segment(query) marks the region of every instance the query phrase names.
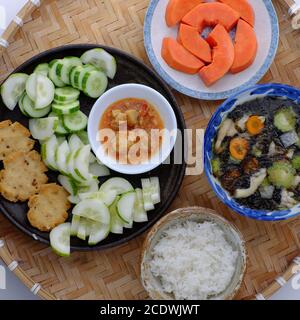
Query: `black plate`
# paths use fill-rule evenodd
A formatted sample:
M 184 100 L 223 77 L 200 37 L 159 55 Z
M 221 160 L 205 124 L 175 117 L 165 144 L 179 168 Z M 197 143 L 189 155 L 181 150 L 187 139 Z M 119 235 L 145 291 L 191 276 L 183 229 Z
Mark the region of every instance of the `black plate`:
M 44 52 L 35 56 L 17 68 L 14 72 L 32 73 L 35 66 L 43 62 L 49 62 L 56 58 L 62 58 L 66 56 L 79 56 L 87 50 L 97 47 L 103 48 L 109 52 L 116 58 L 118 67 L 116 76 L 113 80 L 109 80 L 109 88 L 126 83 L 137 83 L 149 86 L 161 93 L 171 104 L 176 115 L 178 127 L 182 132 L 185 128 L 185 122 L 181 111 L 177 104 L 175 99 L 168 87 L 157 75 L 142 62 L 122 51 L 112 48 L 96 45 L 83 44 L 81 45 L 71 45 L 55 48 Z M 132 229 L 124 229 L 124 233 L 121 235 L 110 234 L 104 241 L 93 247 L 88 246 L 86 242 L 74 237 L 71 241 L 71 246 L 73 250 L 90 250 L 110 248 L 126 242 L 142 233 L 152 225 L 163 215 L 174 199 L 179 189 L 183 179 L 185 171 L 185 164 L 179 165 L 170 164 L 168 165 L 162 165 L 148 173 L 132 176 L 124 175 L 111 171 L 111 177 L 116 176 L 122 176 L 129 180 L 135 187 L 141 187 L 140 179 L 144 177 L 155 176 L 159 177 L 161 185 L 161 203 L 155 206 L 155 210 L 148 212 L 149 221 L 145 223 L 134 223 Z M 0 209 L 9 220 L 25 233 L 44 243 L 49 244 L 49 234 L 38 230 L 32 227 L 29 223 L 26 216 L 28 208 L 26 203 L 12 203 L 0 196 Z M 28 128 L 28 119 L 23 116 L 17 106 L 13 112 L 8 110 L 0 100 L 0 117 L 1 121 L 7 119 L 14 121 L 18 121 Z M 81 106 L 81 110 L 88 115 L 95 100 L 87 97 L 82 93 L 80 97 Z M 57 172 L 48 171 L 49 182 L 56 182 Z M 101 183 L 110 177 L 99 179 Z M 35 147 L 39 148 L 39 143 L 37 142 Z

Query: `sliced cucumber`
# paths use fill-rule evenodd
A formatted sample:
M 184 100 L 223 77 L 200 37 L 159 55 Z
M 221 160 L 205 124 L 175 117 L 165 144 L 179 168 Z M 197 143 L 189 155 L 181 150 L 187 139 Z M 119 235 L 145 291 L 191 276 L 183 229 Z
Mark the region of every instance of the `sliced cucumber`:
M 77 150 L 74 150 L 69 153 L 67 157 L 67 166 L 69 174 L 73 179 L 79 183 L 83 183 L 87 181 L 85 180 L 84 180 L 76 174 L 75 169 L 75 165 L 74 156 Z
M 25 94 L 23 98 L 21 103 L 24 110 L 27 115 L 32 118 L 40 118 L 45 116 L 50 113 L 51 107 L 49 106 L 43 109 L 35 109 L 34 104 L 34 102 L 29 98 L 27 94 Z
M 81 59 L 84 64 L 91 64 L 104 71 L 109 78 L 113 79 L 116 73 L 117 68 L 116 59 L 110 54 L 103 49 L 99 48 L 95 48 L 87 51 L 81 56 Z
M 74 204 L 78 204 L 80 202 L 80 198 L 77 196 L 71 195 L 67 197 L 69 198 L 68 199 L 70 203 Z
M 105 91 L 107 87 L 108 83 L 107 77 L 106 76 L 103 72 L 99 71 L 92 71 L 85 74 L 82 81 L 82 89 L 84 93 L 88 96 L 92 98 L 97 98 L 101 96 Z
M 53 111 L 47 116 L 51 117 L 56 116 L 54 117 L 58 117 L 58 122 L 57 126 L 55 130 L 55 134 L 56 133 L 59 135 L 65 135 L 69 133 L 63 125 L 63 123 L 62 116 L 58 115 L 54 112 Z M 50 106 L 49 108 L 51 108 Z
M 55 159 L 56 152 L 58 147 L 58 142 L 56 136 L 53 134 L 44 144 L 43 152 L 42 156 L 45 157 L 46 163 L 49 168 L 53 170 L 57 170 L 57 165 Z
M 82 64 L 81 60 L 77 57 L 66 57 L 58 63 L 56 69 L 56 71 L 58 78 L 66 84 L 70 84 L 70 73 L 73 67 L 79 66 L 83 65 Z
M 75 85 L 78 81 L 79 88 L 80 87 L 82 91 L 82 88 L 83 80 L 86 74 L 87 73 L 91 71 L 97 70 L 94 66 L 90 65 L 84 65 L 78 75 L 77 73 L 74 75 L 75 79 L 74 77 Z
M 53 135 L 57 125 L 58 119 L 57 117 L 47 117 L 49 118 L 34 119 L 30 119 L 29 122 L 29 128 L 33 138 L 40 140 L 44 140 L 49 138 Z
M 117 196 L 114 201 L 109 208 L 110 213 L 111 217 L 111 232 L 115 234 L 122 234 L 123 232 L 124 223 L 120 218 L 118 214 L 117 208 L 117 204 L 120 198 L 120 196 Z
M 58 255 L 65 256 L 69 256 L 70 254 L 70 244 L 71 228 L 71 224 L 69 223 L 63 223 L 54 228 L 50 233 L 49 238 L 50 236 L 50 243 L 52 248 Z
M 82 66 L 75 66 L 77 67 L 73 67 L 70 72 L 70 82 L 71 86 L 77 89 L 81 90 L 80 86 L 78 85 L 80 84 L 75 83 L 75 76 L 77 73 L 77 72 L 82 70 Z
M 38 65 L 37 66 L 34 70 L 33 72 L 36 73 L 40 73 L 47 77 L 49 72 L 49 67 L 48 63 L 42 63 Z
M 73 179 L 67 176 L 63 175 L 59 175 L 58 177 L 58 181 L 70 195 L 77 195 L 78 189 L 77 185 Z
M 135 188 L 136 196 L 136 200 L 134 205 L 133 216 L 133 221 L 136 222 L 144 222 L 148 221 L 148 218 L 147 213 L 144 208 L 143 197 L 142 190 L 138 188 L 136 190 Z
M 110 172 L 108 168 L 104 165 L 99 164 L 97 161 L 95 162 L 90 164 L 89 166 L 89 170 L 90 174 L 91 174 L 97 177 L 102 177 L 109 176 L 110 174 Z
M 124 227 L 130 229 L 133 227 L 133 220 L 128 223 L 126 223 L 125 222 Z
M 46 146 L 45 142 L 40 141 L 41 147 L 41 149 L 40 150 L 42 159 L 46 166 L 49 168 L 51 166 L 47 163 L 46 154 Z
M 89 237 L 88 244 L 91 245 L 95 245 L 102 241 L 103 240 L 109 235 L 110 231 L 110 226 L 109 224 L 105 224 L 98 222 L 91 224 Z
M 85 241 L 87 236 L 87 229 L 88 225 L 87 224 L 87 220 L 82 218 L 81 216 L 79 222 L 78 226 L 77 237 L 82 240 Z
M 146 178 L 145 179 L 141 179 L 142 189 L 143 196 L 144 208 L 147 211 L 149 211 L 154 209 L 154 204 L 152 198 L 152 186 L 150 180 L 151 179 Z
M 99 160 L 95 157 L 95 156 L 92 152 L 90 153 L 89 162 L 91 164 L 97 162 L 100 164 L 101 164 Z
M 69 136 L 68 142 L 69 142 L 70 149 L 73 151 L 75 151 L 84 146 L 84 145 L 77 134 L 71 134 L 73 135 Z
M 136 198 L 136 193 L 134 192 L 129 192 L 122 195 L 121 196 L 118 202 L 117 207 L 118 214 L 119 216 L 125 223 L 130 224 L 133 220 L 133 211 Z
M 73 76 L 72 74 L 73 79 L 72 80 L 75 87 L 81 90 L 82 90 L 82 87 L 80 81 L 79 83 L 80 79 L 80 76 L 81 72 L 85 69 L 81 66 L 79 66 L 74 72 Z
M 69 104 L 77 100 L 71 101 L 62 101 L 56 100 L 54 97 L 53 104 L 64 105 Z
M 86 131 L 80 131 L 76 133 L 77 135 L 80 139 L 84 145 L 90 144 L 89 143 L 88 135 Z
M 19 106 L 19 110 L 20 108 L 21 113 L 27 117 L 30 117 L 26 111 L 25 111 L 24 107 L 23 100 L 26 94 L 25 91 L 19 100 L 18 104 Z
M 71 114 L 78 111 L 80 108 L 80 104 L 78 100 L 75 101 L 64 105 L 62 105 L 54 103 L 52 105 L 52 110 L 56 113 L 60 115 L 66 115 Z
M 65 141 L 57 148 L 56 157 L 56 161 L 57 169 L 64 175 L 68 175 L 69 173 L 67 162 L 67 158 L 70 152 L 70 148 L 67 141 Z M 67 191 L 69 191 L 68 189 Z
M 66 87 L 58 88 L 55 89 L 55 92 L 54 97 L 55 101 L 63 102 L 64 103 L 69 102 L 67 103 L 72 102 L 78 99 L 80 94 L 80 91 L 74 88 L 67 86 Z
M 144 205 L 143 194 L 142 189 L 137 188 L 136 190 L 135 188 L 136 197 L 134 205 L 133 214 L 133 221 L 136 222 L 144 222 L 148 221 L 148 218 L 147 213 L 144 207 Z
M 37 100 L 36 99 L 37 81 L 37 73 L 32 73 L 28 78 L 26 82 L 26 92 L 29 98 L 33 101 Z
M 71 114 L 63 116 L 63 122 L 64 126 L 68 131 L 73 132 L 77 132 L 85 129 L 87 125 L 88 119 L 86 115 L 82 112 L 80 111 L 78 111 Z
M 72 76 L 73 79 L 72 80 L 74 84 L 75 87 L 80 89 L 81 91 L 83 88 L 82 86 L 84 77 L 86 74 L 87 73 L 91 71 L 97 70 L 94 66 L 90 65 L 85 65 L 81 67 L 79 67 L 75 70 L 73 75 Z
M 64 87 L 65 85 L 65 83 L 61 80 L 58 77 L 56 73 L 57 64 L 60 63 L 61 60 L 59 59 L 54 59 L 56 60 L 52 60 L 49 64 L 49 77 L 55 85 L 57 87 Z
M 92 179 L 92 180 L 87 182 L 87 184 L 79 184 L 78 187 L 78 192 L 81 193 L 89 193 L 98 192 L 99 188 L 99 181 L 96 179 Z
M 159 178 L 157 177 L 150 177 L 151 189 L 152 187 L 151 193 L 151 197 L 154 205 L 160 202 L 161 200 L 160 191 L 160 187 Z
M 111 191 L 109 190 L 114 190 L 118 193 L 116 194 L 121 194 L 129 192 L 134 190 L 134 189 L 130 182 L 129 183 L 126 179 L 118 177 L 114 177 L 109 179 L 101 185 L 99 191 L 104 192 Z
M 77 236 L 79 225 L 80 220 L 80 216 L 74 215 L 72 217 L 71 227 L 70 234 L 72 236 Z
M 74 156 L 74 168 L 76 173 L 81 179 L 85 180 L 89 180 L 93 179 L 93 175 L 90 174 L 89 169 L 89 157 L 91 149 L 90 145 L 86 145 L 81 148 L 77 150 Z
M 36 78 L 36 87 L 35 104 L 35 108 L 38 109 L 42 109 L 50 105 L 52 102 L 54 98 L 54 94 L 55 88 L 53 82 L 47 77 L 42 74 L 37 73 Z
M 21 97 L 25 90 L 26 83 L 28 78 L 28 75 L 23 73 L 15 73 L 8 77 L 8 79 L 2 84 L 1 89 L 1 94 L 2 100 L 5 105 L 9 110 L 13 110 L 16 106 Z
M 66 141 L 66 138 L 64 136 L 56 135 L 57 139 L 58 145 L 59 146 Z M 56 154 L 57 156 L 57 151 Z
M 74 207 L 72 212 L 74 215 L 78 215 L 85 218 L 105 224 L 110 224 L 110 216 L 109 211 L 107 207 L 102 201 L 94 199 L 87 199 L 80 202 Z
M 81 200 L 88 199 L 98 199 L 102 201 L 103 201 L 106 206 L 110 206 L 115 200 L 117 196 L 117 194 L 115 190 L 110 190 L 112 191 L 104 192 L 106 193 L 98 191 L 94 192 L 90 192 L 80 193 L 78 195 Z

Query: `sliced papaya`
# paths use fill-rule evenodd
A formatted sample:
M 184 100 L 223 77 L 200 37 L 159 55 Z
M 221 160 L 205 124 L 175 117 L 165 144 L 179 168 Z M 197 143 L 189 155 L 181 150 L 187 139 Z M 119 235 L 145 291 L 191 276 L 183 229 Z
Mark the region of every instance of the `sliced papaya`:
M 199 4 L 203 2 L 203 0 L 169 0 L 166 10 L 165 16 L 166 22 L 169 27 L 172 27 L 179 23 L 185 14 L 186 14 L 192 9 Z
M 180 44 L 175 40 L 171 38 L 164 38 L 163 40 L 161 53 L 162 57 L 168 65 L 172 68 L 185 73 L 190 74 L 194 74 L 198 72 L 204 65 L 204 63 L 193 55 L 188 51 Z
M 255 15 L 254 11 L 252 7 L 247 0 L 217 0 L 220 2 L 226 4 L 236 11 L 240 14 L 241 18 L 247 22 L 253 27 L 255 22 Z
M 193 9 L 189 12 L 183 17 L 182 22 L 191 26 L 198 28 L 201 33 L 205 26 L 209 26 L 213 27 L 219 24 L 225 27 L 227 31 L 228 31 L 234 27 L 240 17 L 239 13 L 227 5 L 222 3 L 216 2 L 209 3 L 204 3 L 200 4 Z
M 207 86 L 211 86 L 225 75 L 230 69 L 233 63 L 234 59 L 234 47 L 231 39 L 226 29 L 219 23 L 211 32 L 207 38 L 207 41 L 213 49 L 212 58 L 212 63 L 209 65 L 202 68 L 199 72 L 200 77 Z
M 207 63 L 211 62 L 211 49 L 209 45 L 206 41 L 206 40 L 202 38 L 197 28 L 190 26 L 181 23 L 179 28 L 178 37 L 178 41 L 190 52 L 197 57 L 203 61 Z
M 252 26 L 251 26 L 246 22 L 244 20 L 240 19 L 237 26 L 235 38 L 234 45 L 235 56 L 233 64 L 230 70 L 231 73 L 237 73 L 242 71 L 249 67 L 254 61 L 257 53 L 257 40 L 255 32 Z

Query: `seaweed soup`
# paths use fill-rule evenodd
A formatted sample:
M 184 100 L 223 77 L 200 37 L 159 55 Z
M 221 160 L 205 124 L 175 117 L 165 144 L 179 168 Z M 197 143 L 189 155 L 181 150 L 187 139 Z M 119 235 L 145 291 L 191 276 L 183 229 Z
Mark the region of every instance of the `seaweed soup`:
M 213 143 L 212 171 L 224 189 L 241 205 L 258 210 L 269 211 L 282 210 L 293 207 L 300 202 L 300 106 L 291 100 L 278 97 L 265 97 L 243 103 L 230 112 L 221 124 Z

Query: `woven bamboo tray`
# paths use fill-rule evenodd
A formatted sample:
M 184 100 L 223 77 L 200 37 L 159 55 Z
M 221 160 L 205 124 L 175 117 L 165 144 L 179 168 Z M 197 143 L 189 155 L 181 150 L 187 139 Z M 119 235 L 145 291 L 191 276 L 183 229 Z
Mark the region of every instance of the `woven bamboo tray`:
M 141 246 L 145 236 L 137 238 L 118 248 L 101 252 L 75 252 L 68 258 L 61 258 L 52 253 L 50 248 L 26 236 L 0 215 L 0 256 L 12 271 L 35 293 L 46 299 L 142 299 L 147 298 L 139 280 L 139 274 Z M 37 53 L 53 47 L 70 43 L 101 43 L 122 49 L 148 62 L 143 43 L 143 20 L 149 0 L 44 0 L 39 8 L 33 12 L 21 29 L 9 39 L 10 45 L 0 56 L 0 82 L 4 79 L 14 68 Z M 186 206 L 199 206 L 211 208 L 236 224 L 243 234 L 246 241 L 249 257 L 247 273 L 237 299 L 267 298 L 279 288 L 295 271 L 300 259 L 295 259 L 300 254 L 300 219 L 274 223 L 259 222 L 238 216 L 217 200 L 204 175 L 186 177 L 179 193 L 170 210 Z M 292 30 L 284 0 L 273 0 L 279 17 L 281 35 L 277 58 L 264 78 L 262 82 L 281 82 L 297 86 L 300 82 L 300 32 Z M 211 116 L 219 103 L 199 101 L 177 94 L 176 98 L 183 111 L 188 129 L 205 128 Z
M 1 35 L 0 38 L 0 47 L 5 48 L 9 47 L 9 42 L 12 36 L 16 33 L 19 28 L 23 26 L 24 22 L 26 22 L 28 17 L 30 17 L 30 16 L 35 9 L 40 6 L 41 2 L 40 0 L 28 0 L 24 5 L 16 14 L 14 18 L 9 23 L 7 27 Z M 9 7 L 9 4 L 6 4 L 7 7 Z

